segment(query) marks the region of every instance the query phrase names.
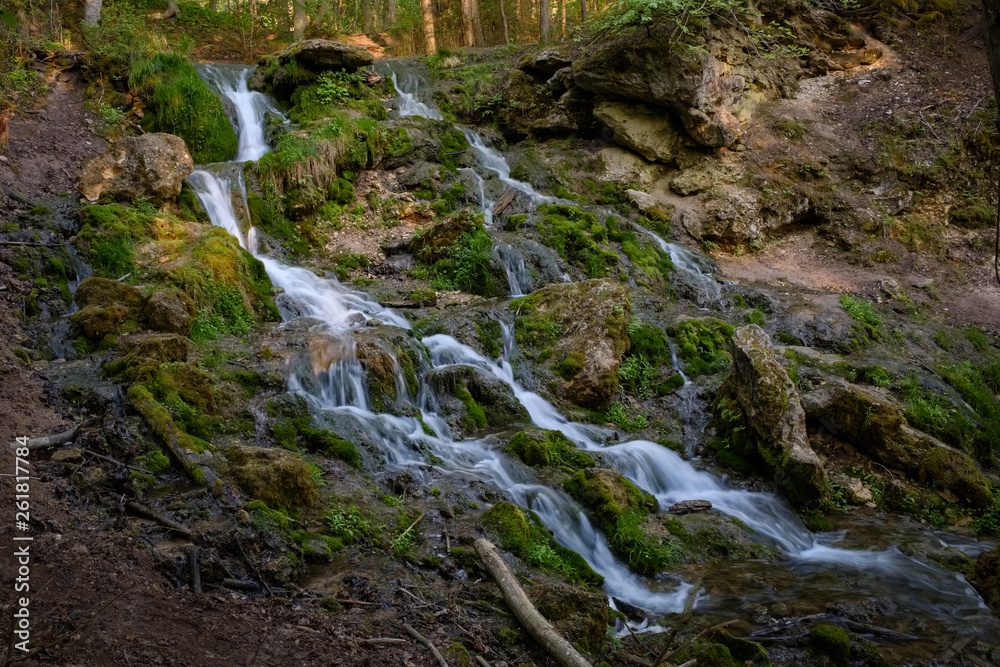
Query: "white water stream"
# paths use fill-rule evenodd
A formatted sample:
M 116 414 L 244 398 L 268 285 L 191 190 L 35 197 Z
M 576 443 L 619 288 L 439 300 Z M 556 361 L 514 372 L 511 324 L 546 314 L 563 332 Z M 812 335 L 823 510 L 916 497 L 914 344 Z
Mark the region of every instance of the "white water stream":
M 535 511 L 561 544 L 579 553 L 606 579 L 605 592 L 655 613 L 680 609 L 690 586 L 665 584 L 635 575 L 611 554 L 604 536 L 591 523 L 585 511 L 561 490 L 536 483 L 531 470 L 500 452 L 486 440 L 454 440 L 445 421 L 436 414 L 437 397 L 423 380 L 418 396 L 409 396 L 401 373 L 397 373 L 398 395 L 418 410 L 435 435 L 426 434 L 418 418 L 376 413 L 369 408 L 364 371 L 354 357 L 350 329 L 367 318 L 409 329 L 406 319 L 331 279 L 258 255 L 274 285 L 284 290 L 278 301 L 285 319 L 310 318 L 321 321 L 343 349 L 340 360 L 316 372 L 322 390 L 310 394 L 294 375 L 289 381 L 289 390 L 303 394 L 314 408 L 356 421 L 379 449 L 389 469 L 406 470 L 420 478 L 428 467 L 425 450 L 434 456 L 436 473 L 484 483 L 509 495 L 514 502 Z M 791 559 L 793 568 L 835 567 L 853 576 L 870 577 L 875 584 L 886 585 L 912 608 L 931 612 L 942 620 L 981 615 L 982 600 L 960 576 L 903 555 L 898 551 L 855 551 L 833 548 L 834 535 L 812 535 L 780 498 L 772 494 L 731 489 L 710 473 L 699 470 L 672 451 L 653 442 L 635 441 L 602 447 L 602 429 L 569 421 L 544 399 L 520 386 L 508 361 L 515 349 L 514 337 L 504 325 L 504 356 L 492 361 L 448 335 L 423 338 L 435 370 L 454 365 L 470 365 L 508 384 L 538 427 L 560 430 L 580 447 L 600 453 L 626 477 L 655 495 L 663 507 L 683 499 L 709 499 L 715 508 L 741 520 L 767 538 Z M 245 198 L 241 162 L 261 157 L 267 150 L 262 127 L 265 112 L 275 110 L 265 96 L 245 90 L 251 68 L 212 68 L 200 70 L 236 107 L 241 150 L 233 164 L 202 166 L 188 179 L 215 224 L 235 235 L 243 247 L 256 254 L 253 230 L 239 219 L 232 198 Z M 481 137 L 466 128 L 466 137 L 483 158 L 483 166 L 509 180 L 509 169 L 499 153 L 485 147 Z M 392 73 L 401 97 L 397 105 L 401 113 L 441 114 L 416 98 L 416 86 L 408 93 Z M 548 200 L 523 183 L 518 189 Z M 679 252 L 674 265 L 689 262 Z M 704 275 L 697 263 L 692 271 Z

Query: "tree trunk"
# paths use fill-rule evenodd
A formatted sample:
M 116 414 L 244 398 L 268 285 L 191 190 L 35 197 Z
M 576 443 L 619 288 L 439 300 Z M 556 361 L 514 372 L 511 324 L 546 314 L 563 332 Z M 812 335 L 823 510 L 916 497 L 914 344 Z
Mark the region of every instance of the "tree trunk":
M 373 32 L 372 11 L 372 0 L 361 0 L 362 24 L 363 32 L 368 33 Z
M 209 5 L 209 10 L 213 12 L 217 12 L 218 10 L 217 0 L 210 0 Z
M 483 23 L 480 13 L 480 9 L 479 0 L 471 0 L 473 11 L 473 22 L 475 29 L 475 44 L 481 47 L 486 45 L 486 40 L 484 32 Z
M 420 0 L 420 5 L 425 43 L 425 48 L 428 55 L 435 53 L 437 50 L 435 35 L 435 27 L 431 4 L 431 0 Z
M 396 9 L 395 0 L 387 0 L 386 7 L 386 22 L 387 20 L 386 29 L 390 28 L 395 25 L 396 21 Z
M 567 20 L 566 7 L 567 0 L 559 0 L 561 17 L 561 29 L 560 34 L 562 38 L 566 37 Z
M 540 0 L 539 15 L 539 28 L 540 42 L 544 44 L 549 41 L 550 13 L 550 0 Z
M 585 23 L 587 18 L 587 11 L 586 0 L 580 0 L 581 14 L 581 24 Z
M 84 24 L 90 26 L 95 26 L 99 23 L 101 16 L 102 4 L 102 0 L 86 0 L 84 10 Z
M 504 0 L 498 0 L 500 14 L 502 23 L 504 39 L 504 43 L 505 45 L 509 44 L 510 40 L 508 24 L 506 15 L 504 7 Z
M 984 22 L 983 31 L 989 67 L 991 73 L 995 95 L 1000 101 L 1000 0 L 982 0 L 984 12 Z
M 474 46 L 475 40 L 474 18 L 472 0 L 460 0 L 460 4 L 462 17 L 463 31 L 463 44 L 468 47 Z
M 293 37 L 295 41 L 302 41 L 305 37 L 305 30 L 307 26 L 308 19 L 305 9 L 305 0 L 292 0 L 293 12 Z

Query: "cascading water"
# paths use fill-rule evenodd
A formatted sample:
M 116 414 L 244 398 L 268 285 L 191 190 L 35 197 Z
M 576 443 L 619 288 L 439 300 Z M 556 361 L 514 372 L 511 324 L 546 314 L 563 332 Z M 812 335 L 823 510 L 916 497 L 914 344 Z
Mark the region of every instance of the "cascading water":
M 684 281 L 691 289 L 695 301 L 699 306 L 706 308 L 719 301 L 721 297 L 721 286 L 712 274 L 706 270 L 701 260 L 695 255 L 683 247 L 668 242 L 650 230 L 640 226 L 640 229 L 654 239 L 661 249 L 669 255 L 675 270 L 683 276 Z
M 581 554 L 605 579 L 606 592 L 655 612 L 678 610 L 690 587 L 665 585 L 635 575 L 613 557 L 602 534 L 596 530 L 581 507 L 560 490 L 536 483 L 530 469 L 492 448 L 487 440 L 453 440 L 446 423 L 435 413 L 436 397 L 428 384 L 422 382 L 418 396 L 411 397 L 397 364 L 397 394 L 421 414 L 421 418 L 371 412 L 362 367 L 356 360 L 348 330 L 362 320 L 373 318 L 409 329 L 404 318 L 331 280 L 259 255 L 273 283 L 285 291 L 278 300 L 285 319 L 312 318 L 321 321 L 334 336 L 330 362 L 313 369 L 321 389 L 309 392 L 295 375 L 289 379 L 289 390 L 302 394 L 315 410 L 354 420 L 378 447 L 390 470 L 407 470 L 419 478 L 427 467 L 424 448 L 433 455 L 436 473 L 464 480 L 477 480 L 507 493 L 515 502 L 535 511 L 561 544 Z M 875 552 L 831 548 L 829 535 L 813 536 L 777 495 L 728 489 L 719 480 L 654 442 L 636 441 L 603 447 L 598 442 L 605 435 L 600 429 L 570 421 L 543 398 L 524 389 L 515 379 L 509 361 L 516 344 L 508 327 L 503 326 L 504 356 L 493 362 L 448 335 L 436 335 L 422 339 L 435 371 L 454 365 L 469 365 L 506 382 L 538 427 L 560 430 L 581 448 L 598 451 L 625 476 L 655 495 L 663 505 L 690 498 L 708 498 L 717 509 L 738 518 L 769 539 L 791 558 L 791 567 L 807 575 L 823 567 L 877 573 L 866 585 L 883 586 L 903 597 L 910 606 L 930 612 L 940 623 L 969 625 L 971 618 L 988 632 L 991 617 L 982 613 L 982 601 L 958 576 L 891 550 Z M 254 251 L 252 228 L 240 224 L 232 198 L 244 195 L 241 168 L 211 167 L 197 170 L 189 179 L 215 225 L 231 231 L 248 250 Z M 263 155 L 254 138 L 243 141 L 243 133 L 262 137 L 263 103 L 244 89 L 251 68 L 234 69 L 239 76 L 217 76 L 213 83 L 236 106 L 242 143 L 236 163 Z M 404 108 L 437 113 L 410 94 L 414 97 Z M 505 165 L 494 164 L 498 174 L 510 172 Z M 496 156 L 484 150 L 481 154 L 494 161 Z M 216 70 L 203 68 L 206 79 Z M 679 253 L 675 266 L 686 259 Z

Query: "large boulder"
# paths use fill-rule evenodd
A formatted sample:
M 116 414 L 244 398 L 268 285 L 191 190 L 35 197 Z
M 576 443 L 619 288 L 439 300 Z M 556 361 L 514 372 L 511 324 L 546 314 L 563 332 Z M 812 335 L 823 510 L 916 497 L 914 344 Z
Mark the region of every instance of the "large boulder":
M 551 136 L 573 134 L 584 134 L 592 130 L 595 125 L 592 96 L 576 87 L 572 87 L 561 94 L 556 105 L 548 115 L 531 123 L 530 127 L 532 134 L 539 136 Z
M 441 221 L 415 235 L 410 244 L 410 252 L 418 258 L 426 262 L 434 262 L 447 256 L 450 248 L 463 234 L 474 231 L 480 224 L 476 218 L 472 216 L 468 210 L 463 211 Z
M 627 291 L 620 282 L 604 279 L 595 279 L 580 282 L 549 285 L 524 298 L 511 301 L 511 307 L 517 314 L 514 325 L 518 344 L 524 352 L 538 362 L 546 361 L 555 376 L 556 392 L 561 399 L 583 406 L 598 409 L 607 405 L 617 393 L 619 385 L 618 371 L 624 354 L 628 348 L 627 326 L 631 319 L 631 306 Z
M 546 78 L 550 77 L 558 71 L 572 65 L 567 54 L 557 49 L 546 49 L 533 58 L 526 58 L 522 64 L 520 64 L 520 69 L 534 75 Z
M 562 583 L 538 583 L 527 588 L 526 593 L 540 613 L 550 622 L 559 633 L 568 637 L 573 642 L 592 654 L 598 654 L 607 636 L 607 630 L 610 619 L 609 609 L 606 596 L 599 593 L 589 592 L 580 587 Z
M 362 47 L 346 43 L 322 39 L 311 39 L 291 44 L 274 56 L 280 64 L 285 65 L 294 58 L 296 63 L 307 70 L 318 72 L 329 70 L 344 70 L 352 72 L 362 67 L 370 66 L 374 61 L 374 56 Z
M 776 358 L 768 335 L 757 324 L 736 328 L 730 341 L 730 350 L 733 360 L 732 371 L 720 389 L 720 399 L 735 403 L 750 434 L 759 456 L 773 473 L 777 484 L 795 505 L 810 507 L 822 505 L 829 491 L 829 484 L 825 470 L 818 456 L 809 446 L 806 428 L 806 416 L 796 387 Z
M 102 154 L 84 164 L 77 186 L 78 190 L 88 202 L 95 202 L 103 196 L 132 201 L 139 198 L 146 198 L 155 204 L 174 200 L 180 193 L 185 178 L 192 173 L 194 165 L 193 160 L 183 140 L 175 135 L 163 133 L 150 133 L 139 136 L 122 139 L 111 146 Z
M 153 293 L 148 300 L 144 311 L 149 328 L 161 332 L 188 336 L 191 331 L 191 321 L 196 313 L 196 308 L 192 299 L 184 292 L 171 288 L 165 288 Z
M 80 328 L 84 335 L 97 341 L 122 329 L 135 329 L 142 319 L 144 297 L 139 289 L 110 279 L 98 277 L 89 277 L 81 283 L 74 294 L 74 299 L 80 310 L 69 319 Z
M 903 411 L 896 401 L 878 389 L 858 386 L 841 380 L 834 380 L 802 397 L 802 405 L 809 420 L 825 425 L 838 438 L 851 443 L 865 454 L 887 466 L 901 470 L 921 482 L 932 484 L 937 491 L 949 491 L 968 504 L 979 507 L 988 506 L 992 501 L 989 484 L 974 461 L 967 455 L 908 425 L 903 415 Z
M 593 114 L 598 120 L 613 131 L 616 143 L 641 155 L 649 161 L 669 162 L 673 160 L 680 138 L 679 133 L 667 114 L 660 110 L 641 104 L 605 100 L 594 106 Z

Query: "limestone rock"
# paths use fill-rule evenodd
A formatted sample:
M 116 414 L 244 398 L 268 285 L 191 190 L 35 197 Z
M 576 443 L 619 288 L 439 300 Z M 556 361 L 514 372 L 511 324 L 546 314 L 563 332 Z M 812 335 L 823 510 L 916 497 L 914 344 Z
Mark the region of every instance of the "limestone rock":
M 545 117 L 534 121 L 531 125 L 532 134 L 545 136 L 588 133 L 595 125 L 592 97 L 580 89 L 573 87 L 562 94 L 553 110 Z
M 950 491 L 971 506 L 986 506 L 992 502 L 989 484 L 974 461 L 965 454 L 908 425 L 904 417 L 902 407 L 886 394 L 873 388 L 863 387 L 842 381 L 832 381 L 821 388 L 802 397 L 802 404 L 809 419 L 824 424 L 837 438 L 850 442 L 862 452 L 887 466 L 902 470 L 919 481 L 932 484 L 939 491 Z
M 595 279 L 580 282 L 550 285 L 510 304 L 520 315 L 515 321 L 515 332 L 522 350 L 538 359 L 547 358 L 559 370 L 556 393 L 564 400 L 586 407 L 600 408 L 608 404 L 616 394 L 619 384 L 618 371 L 624 354 L 628 348 L 627 326 L 631 318 L 631 306 L 626 289 L 617 280 Z
M 617 470 L 605 468 L 588 468 L 577 472 L 574 476 L 564 481 L 563 486 L 567 493 L 589 510 L 598 525 L 607 533 L 612 533 L 619 517 L 629 511 L 644 514 L 657 511 L 658 505 L 656 498 L 627 479 Z
M 733 361 L 733 369 L 720 390 L 720 396 L 733 400 L 742 412 L 744 421 L 751 431 L 758 453 L 774 474 L 776 482 L 796 505 L 811 506 L 822 504 L 829 490 L 827 475 L 819 458 L 809 446 L 806 429 L 806 414 L 800 402 L 796 387 L 776 358 L 767 334 L 757 324 L 736 328 L 729 344 Z
M 573 85 L 572 67 L 568 66 L 555 72 L 549 79 L 546 84 L 553 94 L 560 95 L 571 88 Z
M 117 281 L 99 277 L 91 277 L 83 281 L 74 293 L 74 298 L 80 310 L 69 318 L 73 323 L 80 327 L 86 337 L 97 340 L 116 333 L 127 324 L 134 328 L 142 318 L 143 297 L 141 292 L 133 286 L 123 284 Z
M 641 191 L 630 189 L 626 189 L 625 194 L 638 210 L 648 217 L 657 220 L 665 222 L 672 219 L 675 206 L 662 201 L 656 196 Z
M 970 583 L 980 592 L 985 602 L 996 614 L 1000 614 L 1000 551 L 994 551 L 981 553 L 976 563 L 975 571 L 969 578 Z
M 275 56 L 282 65 L 286 64 L 294 57 L 297 64 L 312 72 L 320 72 L 328 70 L 344 70 L 352 72 L 362 67 L 371 65 L 374 61 L 374 56 L 362 47 L 346 43 L 322 39 L 311 39 L 291 44 Z
M 680 137 L 676 128 L 665 112 L 643 104 L 603 101 L 594 106 L 593 114 L 601 122 L 613 131 L 616 143 L 636 152 L 651 161 L 670 162 L 674 158 Z
M 134 200 L 143 196 L 156 204 L 174 200 L 180 193 L 184 179 L 193 171 L 193 160 L 183 140 L 176 136 L 164 133 L 150 133 L 139 136 L 122 139 L 111 146 L 102 154 L 84 164 L 77 186 L 78 191 L 90 202 L 96 202 L 103 194 L 118 199 Z
M 410 247 L 410 252 L 423 261 L 432 262 L 444 258 L 447 254 L 448 249 L 464 234 L 475 230 L 478 223 L 466 210 L 436 223 L 419 236 L 415 236 L 411 242 Z
M 670 506 L 667 511 L 668 513 L 681 515 L 710 510 L 712 506 L 711 502 L 706 500 L 688 500 L 676 503 Z
M 263 501 L 272 507 L 288 507 L 309 506 L 314 502 L 316 494 L 308 465 L 292 452 L 282 449 L 235 445 L 225 450 L 225 456 L 228 462 L 226 471 L 239 487 L 250 496 Z
M 184 292 L 170 288 L 157 290 L 149 299 L 145 308 L 145 315 L 149 328 L 159 332 L 178 334 L 185 336 L 191 335 L 191 321 L 196 313 L 195 305 L 191 298 Z
M 597 176 L 601 181 L 615 181 L 625 183 L 634 183 L 639 187 L 645 189 L 652 187 L 665 173 L 666 167 L 660 164 L 649 162 L 635 153 L 617 146 L 613 146 L 600 150 L 597 155 L 601 169 Z
M 532 59 L 522 65 L 521 69 L 530 73 L 545 77 L 550 77 L 563 68 L 569 67 L 572 63 L 567 56 L 556 49 L 546 49 Z

